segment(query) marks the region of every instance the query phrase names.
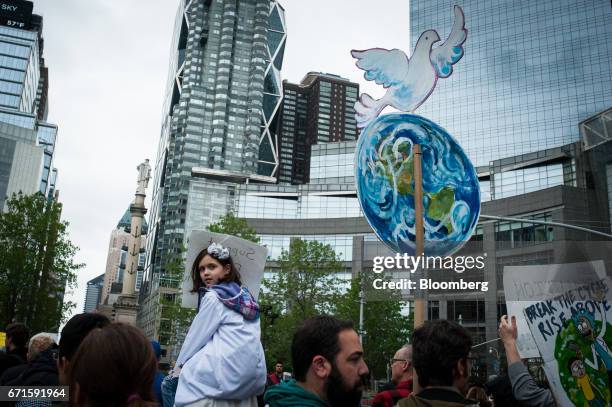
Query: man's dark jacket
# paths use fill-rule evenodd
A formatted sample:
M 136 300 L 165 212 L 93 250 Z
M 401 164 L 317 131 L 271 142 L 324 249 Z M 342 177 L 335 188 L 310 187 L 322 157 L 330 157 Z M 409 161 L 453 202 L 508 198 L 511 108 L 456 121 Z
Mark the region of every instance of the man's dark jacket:
M 56 362 L 53 356 L 55 350 L 51 349 L 47 349 L 39 354 L 26 365 L 17 366 L 7 370 L 0 378 L 0 385 L 21 386 L 59 386 L 59 380 Z
M 7 369 L 26 363 L 26 357 L 23 352 L 23 348 L 5 352 L 0 352 L 0 377 Z

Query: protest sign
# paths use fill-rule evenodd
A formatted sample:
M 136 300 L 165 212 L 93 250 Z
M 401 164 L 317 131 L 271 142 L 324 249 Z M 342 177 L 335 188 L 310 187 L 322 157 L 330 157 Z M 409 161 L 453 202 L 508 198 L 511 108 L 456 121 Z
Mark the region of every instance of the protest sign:
M 517 348 L 522 359 L 540 357 L 540 354 L 530 332 L 523 314 L 523 309 L 531 305 L 563 293 L 571 289 L 580 287 L 596 279 L 605 277 L 605 266 L 602 260 L 589 262 L 564 264 L 533 265 L 527 266 L 504 266 L 503 275 L 504 291 L 508 315 L 516 315 L 518 332 Z
M 570 288 L 559 294 L 528 305 L 523 310 L 526 322 L 532 334 L 537 347 L 544 361 L 544 370 L 558 405 L 565 406 L 608 406 L 611 399 L 610 390 L 612 386 L 612 327 L 609 323 L 612 319 L 612 294 L 610 290 L 611 279 L 605 275 L 601 278 L 590 275 L 594 278 L 581 286 Z M 576 266 L 573 273 L 580 273 L 580 266 Z
M 258 297 L 261 281 L 263 277 L 267 253 L 267 248 L 254 243 L 234 236 L 206 231 L 193 231 L 187 239 L 187 245 L 188 247 L 185 264 L 185 271 L 182 286 L 182 306 L 193 308 L 197 307 L 197 293 L 190 292 L 193 286 L 191 275 L 193 263 L 198 254 L 214 242 L 228 248 L 232 259 L 241 276 L 242 284 L 247 286 L 256 299 Z

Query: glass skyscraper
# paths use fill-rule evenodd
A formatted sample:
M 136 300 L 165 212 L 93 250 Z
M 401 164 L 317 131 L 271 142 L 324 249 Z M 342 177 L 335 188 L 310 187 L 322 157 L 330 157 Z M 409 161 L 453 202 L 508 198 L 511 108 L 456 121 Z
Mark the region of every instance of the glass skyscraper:
M 280 74 L 286 38 L 284 11 L 275 0 L 181 0 L 176 17 L 161 133 L 156 163 L 147 244 L 147 261 L 140 302 L 139 323 L 149 336 L 158 336 L 163 344 L 163 334 L 159 334 L 159 318 L 157 308 L 160 292 L 168 288 L 168 295 L 173 295 L 174 282 L 165 280 L 164 267 L 170 256 L 179 253 L 185 238 L 193 229 L 203 229 L 234 208 L 236 184 L 248 181 L 275 182 L 278 169 L 277 117 L 282 98 Z
M 29 194 L 39 191 L 50 198 L 54 195 L 57 172 L 53 165 L 57 126 L 46 122 L 48 110 L 47 102 L 48 80 L 48 72 L 43 59 L 42 17 L 32 13 L 33 4 L 29 1 L 12 1 L 11 6 L 0 10 L 0 122 L 19 128 L 0 135 L 0 143 L 10 154 L 3 154 L 0 172 L 0 198 L 20 191 Z M 30 168 L 26 170 L 18 161 L 25 161 Z M 36 134 L 34 143 L 26 133 Z
M 411 0 L 410 9 L 411 51 L 422 31 L 436 29 L 444 41 L 451 29 L 454 3 L 461 5 L 465 14 L 468 33 L 465 45 L 465 54 L 449 78 L 439 80 L 430 98 L 416 112 L 435 121 L 451 133 L 460 143 L 476 166 L 488 165 L 493 160 L 563 145 L 577 141 L 580 135 L 576 124 L 612 105 L 612 9 L 609 0 L 541 0 L 537 1 L 475 0 Z

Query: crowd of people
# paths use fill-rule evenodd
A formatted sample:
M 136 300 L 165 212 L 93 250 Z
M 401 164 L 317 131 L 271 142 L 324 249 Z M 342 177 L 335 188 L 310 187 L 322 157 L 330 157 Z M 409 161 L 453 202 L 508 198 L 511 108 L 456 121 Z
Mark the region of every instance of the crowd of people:
M 192 323 L 173 369 L 166 376 L 159 371 L 160 343 L 149 341 L 138 327 L 113 322 L 99 313 L 84 313 L 72 317 L 63 328 L 58 343 L 47 332 L 32 336 L 24 324 L 11 324 L 6 329 L 6 351 L 0 354 L 0 386 L 69 386 L 70 400 L 65 404 L 74 406 L 253 407 L 353 407 L 362 405 L 363 394 L 369 382 L 369 371 L 360 339 L 351 322 L 324 315 L 309 318 L 295 331 L 291 345 L 292 378 L 287 379 L 282 361 L 276 361 L 273 371 L 268 374 L 260 338 L 259 307 L 252 293 L 243 284 L 228 249 L 213 243 L 199 254 L 192 266 L 193 291 L 199 294 L 198 313 Z M 520 358 L 516 347 L 517 331 L 515 318 L 500 320 L 499 334 L 505 348 L 508 362 L 508 376 L 496 378 L 480 388 L 470 381 L 472 340 L 468 331 L 457 323 L 445 320 L 427 321 L 413 332 L 408 344 L 401 347 L 390 360 L 391 384 L 366 402 L 368 406 L 383 407 L 538 406 L 555 406 L 551 391 L 537 387 Z M 52 405 L 44 401 L 23 400 L 13 403 L 18 406 Z

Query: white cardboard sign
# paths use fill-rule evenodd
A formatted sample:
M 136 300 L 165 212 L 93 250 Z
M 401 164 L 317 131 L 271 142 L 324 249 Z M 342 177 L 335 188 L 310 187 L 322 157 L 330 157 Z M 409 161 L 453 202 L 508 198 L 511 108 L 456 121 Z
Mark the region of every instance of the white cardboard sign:
M 220 244 L 230 250 L 230 254 L 234 263 L 240 274 L 243 285 L 247 286 L 257 300 L 259 292 L 261 281 L 263 277 L 267 254 L 267 248 L 246 240 L 234 236 L 206 231 L 192 231 L 187 240 L 188 249 L 185 264 L 185 270 L 182 285 L 182 306 L 192 308 L 197 307 L 197 293 L 192 293 L 191 291 L 193 284 L 191 277 L 191 272 L 193 263 L 198 254 L 209 246 L 213 242 Z

